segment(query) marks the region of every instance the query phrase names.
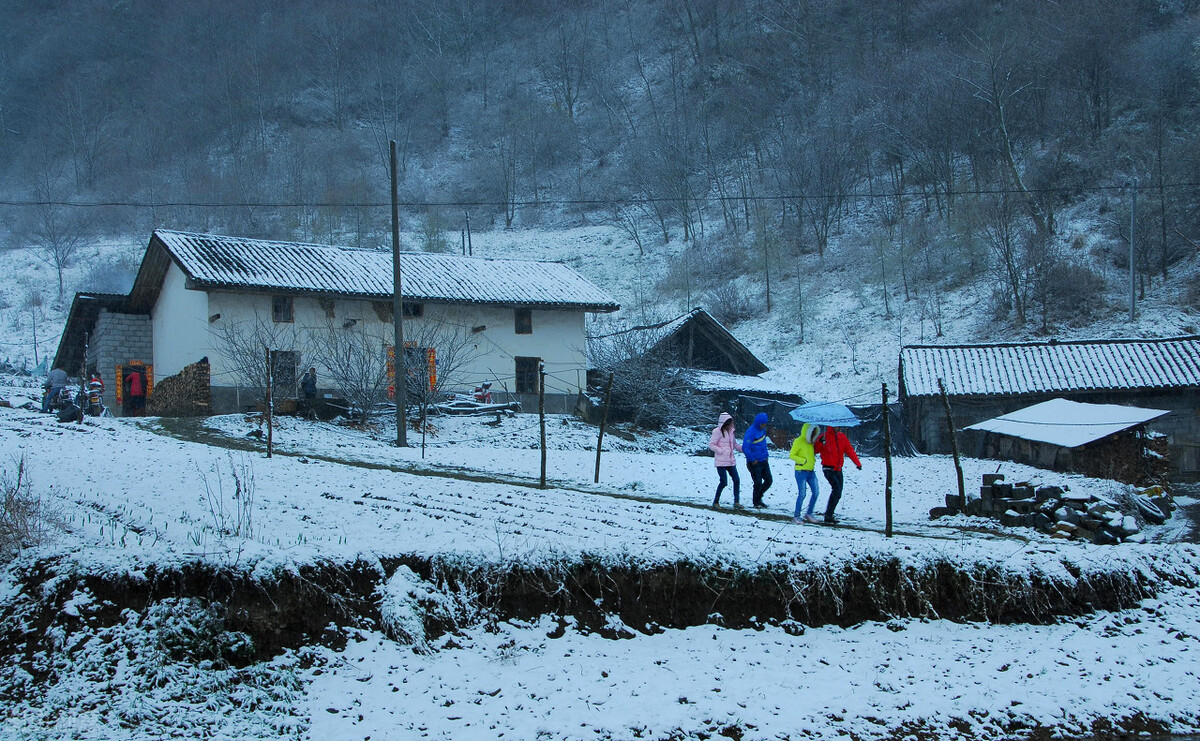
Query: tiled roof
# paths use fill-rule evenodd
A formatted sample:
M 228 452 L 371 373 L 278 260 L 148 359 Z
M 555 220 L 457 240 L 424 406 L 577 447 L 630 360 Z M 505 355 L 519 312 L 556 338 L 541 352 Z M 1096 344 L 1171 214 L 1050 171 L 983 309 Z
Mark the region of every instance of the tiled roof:
M 155 230 L 154 237 L 170 253 L 197 288 L 208 289 L 287 291 L 381 298 L 392 296 L 392 255 L 390 250 L 373 250 L 324 245 L 260 240 L 162 230 Z M 614 311 L 619 307 L 612 297 L 564 264 L 523 260 L 475 258 L 450 254 L 403 252 L 401 260 L 403 297 L 411 301 L 491 304 L 580 309 L 587 311 Z
M 930 396 L 939 394 L 938 379 L 943 379 L 948 396 L 977 396 L 1200 387 L 1200 336 L 1162 339 L 1127 339 L 984 345 L 938 346 L 906 346 L 900 351 L 901 385 L 908 396 Z

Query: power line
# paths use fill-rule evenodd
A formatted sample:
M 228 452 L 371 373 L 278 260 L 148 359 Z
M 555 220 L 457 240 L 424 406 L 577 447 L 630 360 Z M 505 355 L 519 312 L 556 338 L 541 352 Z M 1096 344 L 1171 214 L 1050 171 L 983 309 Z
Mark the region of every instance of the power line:
M 704 198 L 652 197 L 605 199 L 568 199 L 448 201 L 400 201 L 399 206 L 413 209 L 436 208 L 504 207 L 521 208 L 556 206 L 580 206 L 603 207 L 677 203 L 684 200 L 708 201 L 722 203 L 809 201 L 837 200 L 844 201 L 946 196 L 945 190 L 929 191 L 820 193 L 805 193 L 733 196 L 713 195 Z M 141 201 L 9 200 L 0 200 L 0 206 L 22 207 L 120 208 L 389 208 L 392 203 L 381 201 L 347 202 L 323 201 L 263 201 L 241 202 L 203 201 Z M 1063 192 L 1118 192 L 1127 190 L 1127 185 L 1114 185 L 1029 188 L 1022 190 L 1007 188 L 953 190 L 950 196 L 960 196 L 1051 194 Z M 1200 189 L 1200 182 L 1178 182 L 1155 186 L 1156 190 Z

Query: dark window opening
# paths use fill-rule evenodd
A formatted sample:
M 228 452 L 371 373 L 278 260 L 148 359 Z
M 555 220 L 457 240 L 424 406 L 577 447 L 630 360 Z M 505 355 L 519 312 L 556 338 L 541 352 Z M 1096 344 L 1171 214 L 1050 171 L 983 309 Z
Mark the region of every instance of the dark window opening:
M 423 303 L 411 302 L 402 302 L 402 316 L 407 317 L 419 318 L 424 316 L 424 307 Z
M 320 307 L 324 312 L 326 319 L 335 319 L 335 303 L 333 299 L 323 298 L 319 298 L 318 303 Z
M 533 330 L 532 323 L 532 310 L 527 308 L 519 308 L 514 310 L 515 326 L 515 334 L 532 334 Z
M 538 392 L 539 367 L 541 362 L 541 358 L 533 357 L 523 357 L 517 356 L 515 360 L 515 385 L 517 393 L 533 394 Z
M 294 315 L 293 298 L 289 296 L 272 296 L 272 313 L 273 321 L 279 323 L 290 323 L 294 321 Z

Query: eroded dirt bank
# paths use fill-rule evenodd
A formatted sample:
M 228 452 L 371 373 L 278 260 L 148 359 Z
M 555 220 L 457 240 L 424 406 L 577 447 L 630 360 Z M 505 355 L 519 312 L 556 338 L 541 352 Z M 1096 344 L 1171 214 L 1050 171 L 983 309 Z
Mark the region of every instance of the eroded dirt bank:
M 460 626 L 463 614 L 473 621 L 531 620 L 546 615 L 568 619 L 581 630 L 620 634 L 624 631 L 648 632 L 713 623 L 734 629 L 770 624 L 798 626 L 842 625 L 909 617 L 1003 623 L 1044 623 L 1097 610 L 1123 610 L 1154 594 L 1158 580 L 1187 581 L 1186 575 L 1138 570 L 1058 568 L 1054 572 L 1020 573 L 989 564 L 958 564 L 938 560 L 916 568 L 897 559 L 867 558 L 835 564 L 815 563 L 771 564 L 756 569 L 685 561 L 645 564 L 630 560 L 590 558 L 535 562 L 493 562 L 400 556 L 379 561 L 323 562 L 277 569 L 199 561 L 102 573 L 85 572 L 69 557 L 31 561 L 13 571 L 15 591 L 2 606 L 0 651 L 31 657 L 47 649 L 48 636 L 67 634 L 85 624 L 94 627 L 117 622 L 127 610 L 142 612 L 158 601 L 183 598 L 204 605 L 226 630 L 246 635 L 253 648 L 244 659 L 261 659 L 314 642 L 336 643 L 343 629 L 378 627 L 383 585 L 398 567 L 408 567 L 432 591 L 458 603 L 460 616 L 451 621 L 441 611 L 418 606 L 427 634 L 437 635 Z

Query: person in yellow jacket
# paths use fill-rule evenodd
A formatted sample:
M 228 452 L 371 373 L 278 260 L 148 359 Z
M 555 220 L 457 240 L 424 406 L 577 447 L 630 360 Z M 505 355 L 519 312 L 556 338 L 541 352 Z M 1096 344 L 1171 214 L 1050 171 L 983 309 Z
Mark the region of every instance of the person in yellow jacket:
M 795 464 L 795 476 L 798 488 L 798 496 L 795 507 L 793 521 L 799 524 L 803 522 L 818 523 L 819 521 L 813 514 L 819 494 L 818 483 L 815 472 L 816 454 L 813 443 L 821 435 L 821 426 L 806 422 L 791 446 L 789 457 Z M 811 497 L 805 510 L 802 506 L 804 504 L 806 484 L 811 490 Z M 801 517 L 802 510 L 804 514 L 803 521 Z

